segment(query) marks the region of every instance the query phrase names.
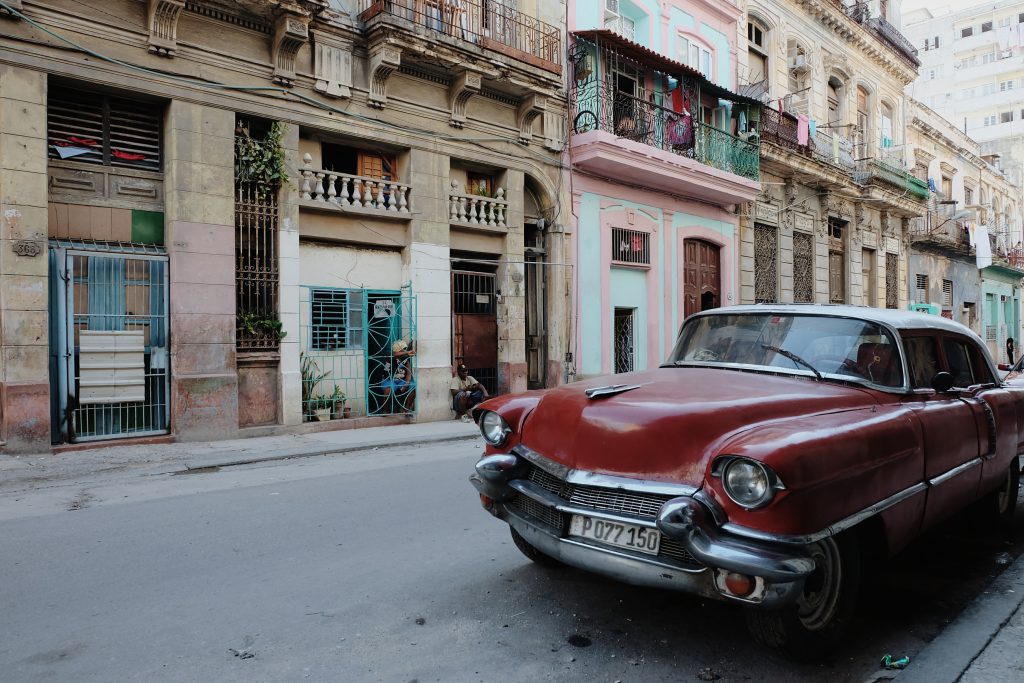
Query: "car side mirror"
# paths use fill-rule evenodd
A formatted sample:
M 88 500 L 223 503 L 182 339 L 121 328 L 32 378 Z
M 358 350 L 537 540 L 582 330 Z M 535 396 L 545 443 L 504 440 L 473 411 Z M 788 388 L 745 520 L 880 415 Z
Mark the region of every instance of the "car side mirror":
M 954 384 L 954 378 L 950 373 L 942 371 L 936 374 L 933 378 L 931 384 L 932 388 L 938 393 L 948 393 Z

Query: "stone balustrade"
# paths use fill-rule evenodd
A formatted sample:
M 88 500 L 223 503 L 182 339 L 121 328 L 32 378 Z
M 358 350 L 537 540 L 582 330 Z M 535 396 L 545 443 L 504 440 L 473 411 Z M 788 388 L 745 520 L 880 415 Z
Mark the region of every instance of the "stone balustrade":
M 409 214 L 409 201 L 410 185 L 393 181 L 313 168 L 311 155 L 305 154 L 303 158 L 304 164 L 301 174 L 302 178 L 300 187 L 301 199 L 310 202 L 322 203 L 326 207 L 350 208 L 389 213 Z
M 504 199 L 505 193 L 504 188 L 497 188 L 494 198 L 460 192 L 460 186 L 458 181 L 452 180 L 451 185 L 451 191 L 449 195 L 449 219 L 451 223 L 456 223 L 495 228 L 506 228 L 506 215 L 509 203 Z

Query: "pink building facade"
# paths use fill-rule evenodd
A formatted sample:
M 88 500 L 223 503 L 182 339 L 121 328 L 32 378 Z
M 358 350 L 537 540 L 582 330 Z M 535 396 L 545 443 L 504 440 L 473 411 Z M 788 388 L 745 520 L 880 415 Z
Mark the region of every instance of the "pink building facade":
M 757 136 L 750 133 L 759 117 L 760 102 L 735 94 L 737 24 L 742 11 L 729 0 L 608 0 L 602 3 L 570 2 L 568 12 L 570 36 L 569 92 L 570 98 L 568 159 L 572 169 L 573 230 L 578 290 L 576 365 L 578 377 L 656 367 L 667 354 L 686 315 L 739 302 L 738 212 L 741 205 L 754 199 L 760 190 Z

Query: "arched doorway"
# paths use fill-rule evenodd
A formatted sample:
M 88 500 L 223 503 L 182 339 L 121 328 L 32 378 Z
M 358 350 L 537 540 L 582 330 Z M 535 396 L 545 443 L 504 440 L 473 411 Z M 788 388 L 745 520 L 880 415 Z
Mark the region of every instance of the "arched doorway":
M 720 247 L 708 241 L 697 239 L 686 239 L 684 243 L 684 316 L 688 317 L 697 312 L 719 307 L 721 303 L 720 290 Z

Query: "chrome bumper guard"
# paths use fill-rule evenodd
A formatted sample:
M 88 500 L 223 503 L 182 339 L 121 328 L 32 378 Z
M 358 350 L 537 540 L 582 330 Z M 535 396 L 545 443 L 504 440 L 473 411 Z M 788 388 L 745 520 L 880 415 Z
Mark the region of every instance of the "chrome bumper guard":
M 714 521 L 712 513 L 704 504 L 693 497 L 678 497 L 664 504 L 657 518 L 657 526 L 662 533 L 681 542 L 694 557 L 706 565 L 732 572 L 762 577 L 773 583 L 800 581 L 812 573 L 815 567 L 813 559 L 799 547 L 784 547 L 742 538 L 724 532 Z
M 611 518 L 621 518 L 596 511 L 578 510 L 553 494 L 520 479 L 528 470 L 525 460 L 513 454 L 487 455 L 479 461 L 470 481 L 479 492 L 495 502 L 490 511 L 515 529 L 530 543 L 546 554 L 572 566 L 602 574 L 627 583 L 673 589 L 714 598 L 732 598 L 744 602 L 756 602 L 768 608 L 784 606 L 793 602 L 801 593 L 804 579 L 815 569 L 814 561 L 801 547 L 784 546 L 737 537 L 722 530 L 712 510 L 693 496 L 683 496 L 670 500 L 663 505 L 655 521 L 658 529 L 667 536 L 676 540 L 702 564 L 714 570 L 740 573 L 763 578 L 770 586 L 753 601 L 724 594 L 715 588 L 714 572 L 670 568 L 655 558 L 644 558 L 613 548 L 555 534 L 546 526 L 518 514 L 503 503 L 520 493 L 559 511 Z

